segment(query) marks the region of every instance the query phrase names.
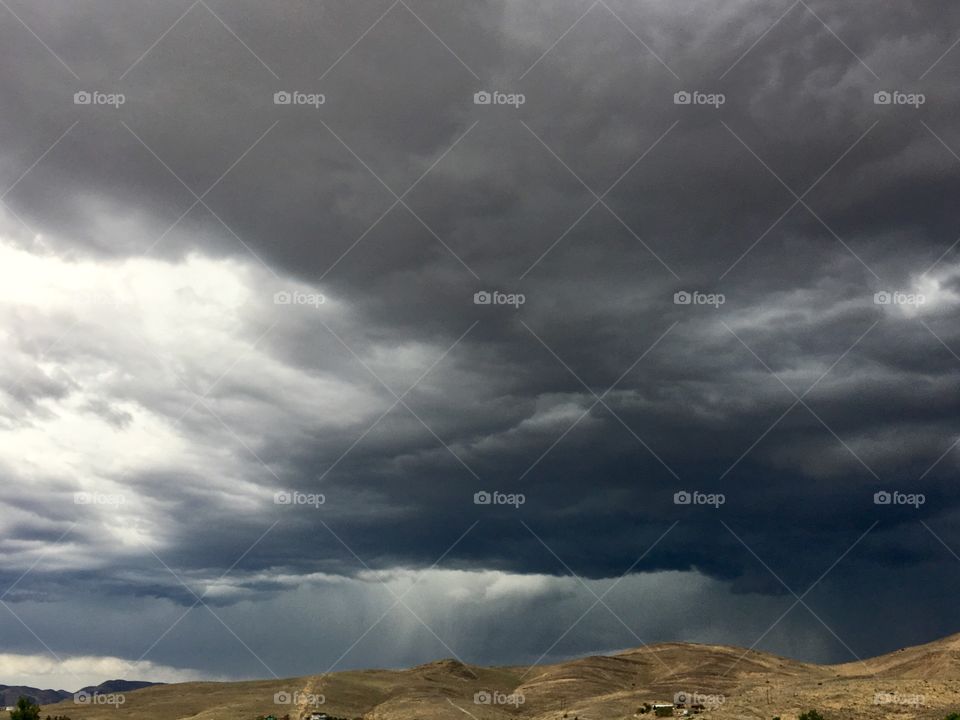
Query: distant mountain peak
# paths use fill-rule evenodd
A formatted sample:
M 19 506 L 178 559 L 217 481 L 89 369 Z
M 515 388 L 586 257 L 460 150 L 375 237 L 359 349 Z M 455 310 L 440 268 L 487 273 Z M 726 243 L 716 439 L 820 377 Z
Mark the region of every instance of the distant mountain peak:
M 64 690 L 42 689 L 26 686 L 10 686 L 0 684 L 0 706 L 14 706 L 19 698 L 23 696 L 42 706 L 54 704 L 67 700 L 72 699 L 75 693 Z M 76 691 L 91 694 L 98 694 L 125 693 L 160 684 L 146 681 L 130 681 L 116 678 L 94 686 L 88 686 Z

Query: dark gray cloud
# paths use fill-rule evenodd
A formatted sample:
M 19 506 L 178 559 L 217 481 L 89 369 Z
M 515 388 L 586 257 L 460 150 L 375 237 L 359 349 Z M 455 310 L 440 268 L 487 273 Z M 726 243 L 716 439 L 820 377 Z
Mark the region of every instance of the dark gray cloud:
M 443 582 L 475 589 L 495 570 L 516 581 L 571 572 L 598 582 L 627 573 L 684 572 L 700 603 L 718 607 L 711 626 L 678 614 L 656 639 L 717 639 L 749 646 L 761 632 L 751 614 L 771 615 L 830 571 L 809 597 L 826 623 L 790 628 L 824 637 L 803 647 L 779 629 L 761 645 L 818 659 L 845 659 L 955 631 L 944 598 L 956 575 L 957 384 L 960 368 L 958 225 L 950 204 L 960 181 L 955 42 L 960 11 L 948 2 L 882 8 L 866 3 L 563 2 L 540 6 L 492 0 L 455 9 L 442 2 L 223 3 L 213 0 L 180 7 L 98 2 L 75 8 L 11 1 L 0 26 L 4 186 L 4 423 L 15 433 L 3 449 L 4 503 L 17 510 L 0 535 L 12 562 L 0 574 L 5 587 L 36 565 L 8 596 L 41 631 L 71 595 L 142 604 L 149 618 L 133 646 L 201 596 L 244 628 L 258 611 L 264 618 L 263 654 L 284 646 L 266 638 L 289 602 L 308 614 L 304 590 L 318 575 L 350 586 L 336 622 L 363 625 L 345 609 L 373 598 L 369 573 L 427 568 L 442 556 Z M 544 622 L 527 647 L 457 628 L 457 613 L 426 597 L 420 607 L 448 624 L 461 653 L 482 661 L 533 662 L 572 621 L 566 584 L 544 580 L 544 611 L 498 598 L 497 611 Z M 158 651 L 167 665 L 232 675 L 261 674 L 262 668 L 196 657 L 187 631 Z M 65 652 L 137 657 L 136 648 L 53 630 Z M 637 644 L 619 623 L 616 633 L 585 625 L 565 653 Z M 391 663 L 437 655 L 405 629 Z M 525 494 L 522 508 L 474 505 L 481 489 Z M 725 495 L 721 508 L 676 505 L 673 494 L 684 490 Z M 479 90 L 524 94 L 521 107 L 473 104 Z M 323 493 L 322 507 L 276 505 L 274 492 Z M 520 308 L 473 303 L 484 289 L 525 295 Z M 921 507 L 874 504 L 880 490 L 924 494 Z M 120 107 L 73 104 L 81 91 L 124 94 Z M 274 304 L 278 290 L 326 296 L 318 307 Z M 324 94 L 319 106 L 274 104 L 277 91 Z M 723 105 L 675 104 L 677 92 L 723 94 Z M 723 296 L 722 305 L 676 304 L 682 291 Z M 900 93 L 891 104 L 875 104 L 876 92 Z M 868 629 L 897 620 L 887 636 Z M 283 672 L 314 672 L 313 661 Z M 910 598 L 890 589 L 909 581 Z

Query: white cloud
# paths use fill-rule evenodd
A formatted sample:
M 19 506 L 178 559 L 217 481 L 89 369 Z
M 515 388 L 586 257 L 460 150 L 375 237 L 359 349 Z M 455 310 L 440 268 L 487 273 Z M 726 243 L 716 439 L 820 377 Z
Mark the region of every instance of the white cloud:
M 211 679 L 209 675 L 194 670 L 169 667 L 142 660 L 130 662 L 118 657 L 102 656 L 83 656 L 65 657 L 59 660 L 50 655 L 34 655 L 3 653 L 0 657 L 0 678 L 5 685 L 22 685 L 44 689 L 66 690 L 74 692 L 85 686 L 97 685 L 108 679 L 147 679 L 154 682 L 176 683 L 202 679 Z
M 262 508 L 277 482 L 255 457 L 267 446 L 352 425 L 373 414 L 381 403 L 367 388 L 331 374 L 300 367 L 276 353 L 265 334 L 273 327 L 280 336 L 291 323 L 313 330 L 311 313 L 324 313 L 328 319 L 348 310 L 332 300 L 317 308 L 273 304 L 276 287 L 305 292 L 317 292 L 294 281 L 279 281 L 257 264 L 193 254 L 177 262 L 145 259 L 114 261 L 65 259 L 0 241 L 0 343 L 2 350 L 0 409 L 6 428 L 0 439 L 0 467 L 31 487 L 31 496 L 70 506 L 77 491 L 119 498 L 120 502 L 87 505 L 79 510 L 106 528 L 102 548 L 88 548 L 88 556 L 63 558 L 71 566 L 98 567 L 118 554 L 142 552 L 141 541 L 162 544 L 172 527 L 171 507 L 147 477 L 182 477 L 179 490 L 204 497 L 214 496 L 225 512 Z M 11 567 L 29 566 L 36 557 L 28 551 L 8 559 Z M 21 488 L 10 482 L 0 492 L 3 499 L 22 499 Z M 56 552 L 47 568 L 57 568 Z

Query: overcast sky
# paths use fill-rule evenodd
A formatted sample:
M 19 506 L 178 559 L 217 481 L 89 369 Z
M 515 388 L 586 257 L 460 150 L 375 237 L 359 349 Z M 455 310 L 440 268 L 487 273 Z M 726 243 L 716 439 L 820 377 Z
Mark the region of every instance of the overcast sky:
M 449 656 L 476 663 L 527 664 L 669 640 L 730 643 L 820 662 L 845 662 L 958 631 L 960 467 L 960 252 L 959 5 L 945 0 L 904 3 L 730 0 L 324 0 L 2 1 L 0 7 L 0 553 L 0 683 L 75 688 L 112 677 L 159 680 L 288 676 L 351 668 L 403 666 Z

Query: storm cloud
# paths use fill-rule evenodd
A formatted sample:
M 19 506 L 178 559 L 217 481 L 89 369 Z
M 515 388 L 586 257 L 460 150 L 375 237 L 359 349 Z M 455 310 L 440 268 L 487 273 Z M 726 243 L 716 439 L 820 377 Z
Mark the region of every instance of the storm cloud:
M 116 658 L 213 677 L 303 674 L 338 667 L 408 664 L 454 654 L 467 661 L 519 663 L 674 639 L 727 642 L 823 661 L 849 660 L 957 631 L 951 602 L 960 586 L 957 479 L 960 405 L 960 228 L 951 199 L 960 191 L 959 7 L 945 1 L 880 7 L 873 3 L 610 0 L 441 2 L 436 0 L 56 4 L 8 0 L 0 10 L 0 314 L 2 318 L 0 470 L 3 630 L 10 654 Z

